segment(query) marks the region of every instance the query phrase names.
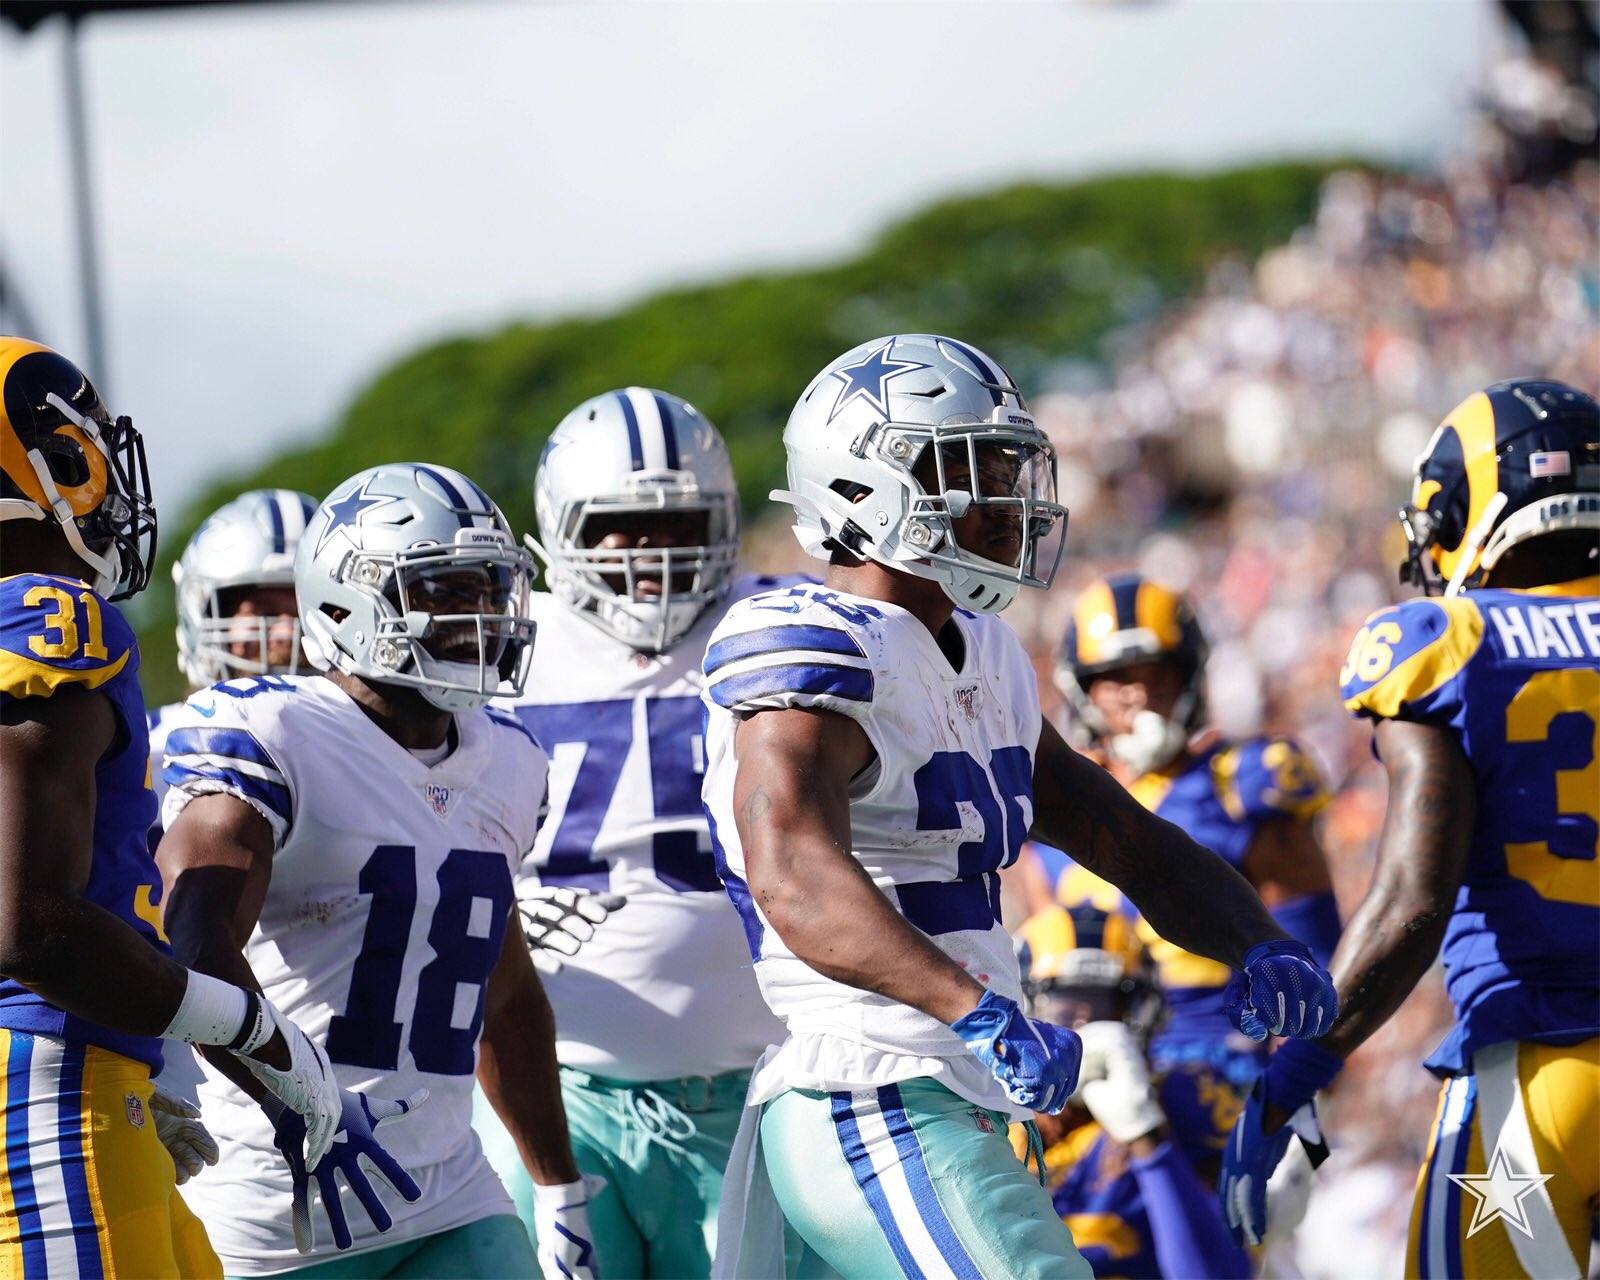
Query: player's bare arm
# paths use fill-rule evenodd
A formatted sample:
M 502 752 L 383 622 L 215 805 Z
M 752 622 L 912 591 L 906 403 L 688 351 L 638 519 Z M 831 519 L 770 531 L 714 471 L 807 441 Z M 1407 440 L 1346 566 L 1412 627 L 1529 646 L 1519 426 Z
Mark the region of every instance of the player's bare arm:
M 184 971 L 113 914 L 81 896 L 89 877 L 95 816 L 95 764 L 114 741 L 116 718 L 107 697 L 86 690 L 63 688 L 49 698 L 7 699 L 0 711 L 0 971 L 72 1014 L 99 1024 L 144 1035 L 161 1035 L 180 1006 L 187 982 Z
M 256 924 L 271 879 L 272 834 L 263 816 L 231 795 L 214 794 L 191 801 L 163 837 L 156 859 L 164 881 L 165 924 L 177 959 L 191 968 L 259 992 L 260 986 L 241 950 Z M 200 1046 L 200 1051 L 223 1074 L 259 1101 L 267 1091 L 231 1053 L 216 1046 Z
M 80 896 L 88 879 L 94 819 L 95 763 L 114 739 L 115 715 L 104 696 L 81 690 L 62 690 L 50 698 L 9 700 L 0 716 L 0 970 L 75 1015 L 100 1024 L 146 1035 L 169 1033 L 184 1004 L 191 971 L 163 955 L 118 918 Z M 283 1031 L 275 1031 L 250 1054 L 257 1061 L 280 1071 L 292 1068 L 291 1050 Z
M 557 1185 L 577 1182 L 581 1177 L 572 1157 L 555 1052 L 556 1027 L 553 1012 L 514 917 L 506 929 L 500 956 L 486 986 L 484 1017 L 476 1076 L 487 1098 L 514 1140 L 524 1164 L 536 1184 Z
M 1469 763 L 1456 738 L 1445 729 L 1412 722 L 1384 719 L 1375 726 L 1376 742 L 1388 772 L 1389 798 L 1371 888 L 1346 928 L 1331 967 L 1339 994 L 1341 1013 L 1323 1046 L 1346 1058 L 1392 1015 L 1430 966 L 1438 952 L 1466 866 L 1476 809 L 1476 790 Z
M 1241 968 L 1247 952 L 1259 943 L 1287 939 L 1247 880 L 1221 858 L 1196 843 L 1179 828 L 1146 810 L 1105 770 L 1068 746 L 1048 721 L 1041 731 L 1034 781 L 1034 837 L 1062 849 L 1087 868 L 1122 889 L 1161 936 L 1186 950 Z
M 1265 906 L 1271 910 L 1294 898 L 1330 892 L 1332 887 L 1326 859 L 1310 822 L 1283 815 L 1263 822 L 1253 838 L 1242 864 L 1243 875 L 1255 888 Z
M 747 862 L 749 887 L 764 914 L 796 956 L 828 978 L 884 995 L 950 1024 L 975 1008 L 985 989 L 894 909 L 850 852 L 849 786 L 852 778 L 871 763 L 874 752 L 863 730 L 849 718 L 828 712 L 791 709 L 759 712 L 740 723 L 735 739 L 738 762 L 734 793 L 735 815 Z

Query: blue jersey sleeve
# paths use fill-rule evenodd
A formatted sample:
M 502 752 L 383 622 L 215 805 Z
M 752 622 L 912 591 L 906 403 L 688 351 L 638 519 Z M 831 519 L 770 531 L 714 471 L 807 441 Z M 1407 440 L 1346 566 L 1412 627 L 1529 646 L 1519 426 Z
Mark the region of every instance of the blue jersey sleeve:
M 1144 1203 L 1161 1274 L 1171 1276 L 1207 1276 L 1222 1280 L 1243 1280 L 1253 1274 L 1252 1258 L 1229 1234 L 1216 1193 L 1204 1185 L 1182 1152 L 1171 1140 L 1161 1144 L 1150 1156 L 1130 1160 Z
M 135 636 L 119 612 L 80 580 L 35 574 L 24 574 L 0 579 L 0 692 L 9 698 L 49 697 L 65 686 L 100 689 L 137 662 Z
M 1356 635 L 1340 676 L 1342 698 L 1352 714 L 1373 719 L 1400 719 L 1460 728 L 1465 709 L 1463 673 L 1483 641 L 1484 623 L 1476 603 L 1466 598 L 1416 598 L 1374 613 Z
M 1286 738 L 1261 738 L 1218 752 L 1212 767 L 1219 797 L 1233 820 L 1258 822 L 1284 816 L 1303 820 L 1310 817 L 1327 804 L 1330 797 L 1318 766 L 1296 742 Z

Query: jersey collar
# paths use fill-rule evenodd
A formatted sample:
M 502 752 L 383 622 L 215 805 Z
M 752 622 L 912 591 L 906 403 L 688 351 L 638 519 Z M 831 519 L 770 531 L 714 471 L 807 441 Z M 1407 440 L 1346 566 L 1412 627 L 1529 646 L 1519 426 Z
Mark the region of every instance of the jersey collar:
M 1546 596 L 1575 596 L 1600 595 L 1600 575 L 1592 575 L 1571 580 L 1566 582 L 1514 589 L 1522 593 Z

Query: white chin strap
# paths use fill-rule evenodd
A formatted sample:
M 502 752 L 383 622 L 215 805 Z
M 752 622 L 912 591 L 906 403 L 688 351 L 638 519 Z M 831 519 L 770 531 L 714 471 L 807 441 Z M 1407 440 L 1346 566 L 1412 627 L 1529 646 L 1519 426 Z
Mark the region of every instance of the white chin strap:
M 1468 533 L 1463 541 L 1456 569 L 1444 590 L 1445 596 L 1455 596 L 1464 588 L 1467 579 L 1476 569 L 1486 567 L 1479 564 L 1479 550 L 1488 536 L 1495 520 L 1508 501 L 1507 495 L 1498 491 L 1488 501 L 1480 518 Z M 1506 546 L 1501 546 L 1499 554 L 1504 552 Z
M 49 507 L 49 514 L 35 502 L 23 499 L 9 499 L 0 504 L 0 519 L 7 520 L 18 518 L 44 520 L 53 516 L 73 550 L 93 571 L 92 588 L 103 595 L 113 589 L 121 579 L 121 557 L 114 541 L 103 554 L 95 553 L 86 544 L 69 503 L 61 496 L 42 453 L 38 449 L 28 450 L 27 458 L 45 494 Z M 97 432 L 84 429 L 100 450 L 105 453 Z
M 1130 733 L 1109 736 L 1106 749 L 1115 760 L 1136 773 L 1142 775 L 1163 766 L 1173 759 L 1187 742 L 1188 732 L 1183 724 L 1147 709 L 1137 712 Z
M 964 570 L 952 570 L 947 566 L 939 566 L 939 571 L 934 574 L 948 596 L 960 607 L 978 613 L 988 614 L 1001 612 L 1013 601 L 1019 590 L 1019 583 Z
M 472 689 L 448 688 L 425 684 L 415 686 L 423 698 L 432 705 L 444 711 L 455 713 L 470 711 L 486 706 L 492 698 L 493 691 L 484 692 Z M 426 674 L 430 679 L 437 679 L 455 685 L 470 685 L 481 682 L 483 678 L 479 665 L 427 659 Z

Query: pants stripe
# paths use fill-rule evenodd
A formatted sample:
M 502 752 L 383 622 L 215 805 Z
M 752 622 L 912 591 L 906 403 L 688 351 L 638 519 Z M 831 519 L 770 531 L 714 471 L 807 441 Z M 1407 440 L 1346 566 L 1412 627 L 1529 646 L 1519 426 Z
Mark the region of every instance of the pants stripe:
M 1447 1182 L 1444 1202 L 1446 1219 L 1444 1227 L 1445 1257 L 1444 1276 L 1455 1277 L 1463 1275 L 1461 1252 L 1462 1239 L 1460 1219 L 1463 1195 L 1458 1185 Z M 1477 1097 L 1477 1081 L 1469 1076 L 1464 1080 L 1461 1095 L 1455 1154 L 1448 1172 L 1458 1174 L 1465 1172 L 1470 1152 Z
M 896 1222 L 878 1175 L 867 1153 L 852 1106 L 853 1095 L 848 1092 L 833 1092 L 831 1096 L 831 1112 L 842 1151 L 855 1179 L 907 1280 L 926 1280 Z
M 99 1280 L 102 1274 L 99 1232 L 89 1192 L 83 1129 L 84 1100 L 83 1096 L 84 1050 L 81 1046 L 66 1046 L 63 1051 L 58 1090 L 58 1145 L 79 1275 L 86 1280 Z
M 1481 1133 L 1486 1161 L 1500 1150 L 1514 1174 L 1533 1176 L 1547 1171 L 1539 1170 L 1524 1102 L 1518 1062 L 1519 1044 L 1512 1042 L 1492 1046 L 1473 1055 L 1472 1066 L 1484 1100 Z M 1526 1274 L 1552 1280 L 1575 1279 L 1583 1274 L 1572 1255 L 1546 1186 L 1542 1183 L 1520 1198 L 1532 1234 L 1531 1238 L 1509 1223 L 1504 1229 Z
M 8 1091 L 5 1140 L 6 1162 L 22 1246 L 24 1280 L 43 1280 L 46 1275 L 46 1256 L 31 1164 L 28 1125 L 29 1116 L 33 1036 L 12 1033 L 7 1058 Z
M 1469 1081 L 1468 1077 L 1456 1077 L 1446 1085 L 1428 1177 L 1423 1217 L 1420 1227 L 1423 1276 L 1429 1279 L 1456 1276 L 1447 1259 L 1446 1226 L 1450 1201 L 1461 1193 L 1447 1175 L 1457 1171 L 1457 1154 L 1470 1146 L 1470 1115 L 1463 1106 Z
M 878 1101 L 908 1181 L 919 1215 L 942 1256 L 958 1280 L 983 1280 L 977 1265 L 966 1250 L 940 1204 L 925 1162 L 920 1143 L 905 1111 L 898 1086 L 890 1085 L 877 1090 Z
M 1419 1173 L 1416 1193 L 1421 1199 L 1420 1209 L 1414 1212 L 1409 1245 L 1415 1258 L 1419 1275 L 1426 1276 L 1429 1256 L 1428 1248 L 1433 1196 L 1433 1183 L 1449 1096 L 1448 1084 L 1441 1089 L 1422 1168 Z

